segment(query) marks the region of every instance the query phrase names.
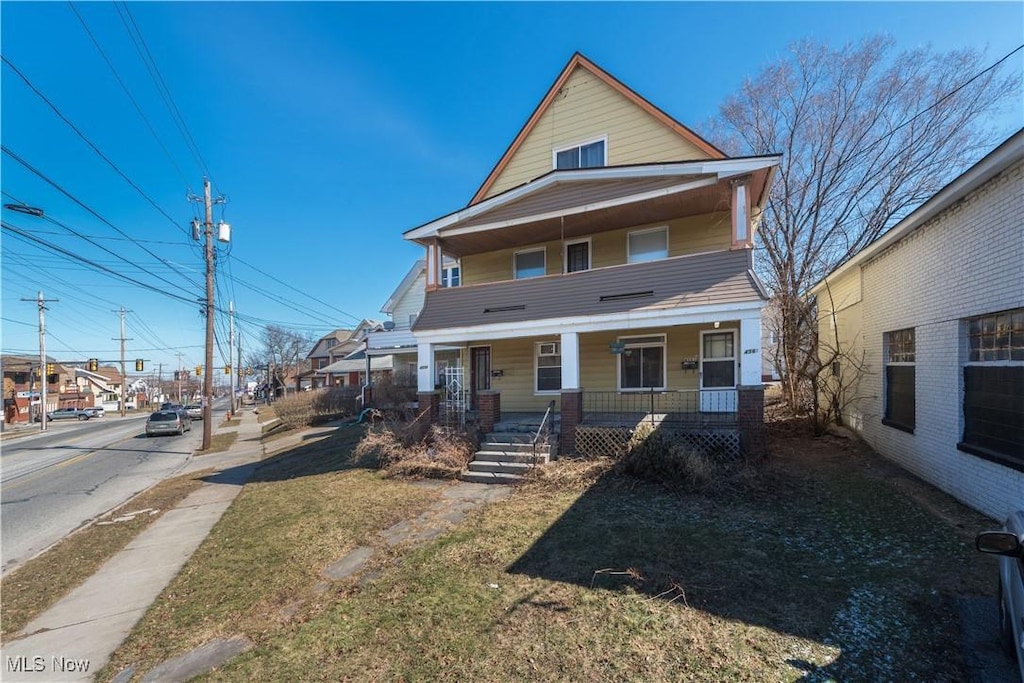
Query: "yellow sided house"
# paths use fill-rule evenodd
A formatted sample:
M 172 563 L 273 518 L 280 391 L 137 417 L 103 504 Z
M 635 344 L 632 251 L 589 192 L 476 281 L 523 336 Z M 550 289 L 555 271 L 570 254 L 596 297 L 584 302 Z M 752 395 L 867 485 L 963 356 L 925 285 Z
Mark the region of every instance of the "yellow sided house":
M 761 315 L 768 296 L 752 271 L 752 242 L 779 156 L 730 158 L 578 53 L 572 57 L 467 206 L 405 232 L 404 237 L 425 247 L 425 297 L 413 327 L 420 406 L 434 419 L 465 406 L 484 432 L 553 430 L 562 453 L 599 453 L 644 422 L 674 428 L 719 448 L 756 452 L 763 448 L 763 388 L 761 382 Z M 439 381 L 436 367 L 439 349 L 459 348 L 460 364 Z M 443 259 L 458 261 L 459 286 L 443 286 Z

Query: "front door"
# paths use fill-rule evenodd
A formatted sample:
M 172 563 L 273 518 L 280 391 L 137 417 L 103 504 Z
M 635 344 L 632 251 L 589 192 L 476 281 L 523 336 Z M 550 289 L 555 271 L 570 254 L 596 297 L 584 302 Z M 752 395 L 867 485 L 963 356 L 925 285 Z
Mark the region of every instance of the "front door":
M 470 347 L 470 393 L 471 409 L 477 410 L 478 406 L 478 392 L 490 390 L 491 366 L 490 347 Z
M 700 380 L 701 412 L 735 412 L 737 407 L 736 377 L 737 373 L 735 330 L 717 330 L 701 332 L 701 357 Z

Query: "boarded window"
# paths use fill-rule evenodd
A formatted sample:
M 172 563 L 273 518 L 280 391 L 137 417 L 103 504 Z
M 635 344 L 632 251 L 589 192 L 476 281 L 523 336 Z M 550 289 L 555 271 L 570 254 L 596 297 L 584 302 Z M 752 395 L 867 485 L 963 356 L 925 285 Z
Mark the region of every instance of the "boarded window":
M 668 241 L 667 228 L 659 228 L 652 230 L 647 230 L 629 233 L 627 240 L 627 259 L 629 263 L 644 262 L 667 258 L 668 254 Z
M 521 279 L 546 275 L 545 251 L 542 249 L 516 253 L 514 256 L 514 271 L 515 279 Z

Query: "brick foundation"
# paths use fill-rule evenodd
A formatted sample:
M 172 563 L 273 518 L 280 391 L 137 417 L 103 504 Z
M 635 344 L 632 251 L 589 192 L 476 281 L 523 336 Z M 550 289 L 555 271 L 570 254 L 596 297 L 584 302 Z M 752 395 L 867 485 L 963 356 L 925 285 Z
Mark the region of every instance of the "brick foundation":
M 419 421 L 427 425 L 439 423 L 439 418 L 440 396 L 438 392 L 420 392 L 418 395 L 418 416 L 426 412 L 427 414 Z
M 764 423 L 764 390 L 763 385 L 737 387 L 738 399 L 738 419 L 741 452 L 745 458 L 760 458 L 767 455 L 767 447 Z
M 492 432 L 495 424 L 501 421 L 500 392 L 492 390 L 486 390 L 477 392 L 478 412 L 478 425 L 481 432 L 485 434 Z
M 566 390 L 561 392 L 560 428 L 559 437 L 559 454 L 567 456 L 576 455 L 575 441 L 577 427 L 582 423 L 583 417 L 583 390 Z

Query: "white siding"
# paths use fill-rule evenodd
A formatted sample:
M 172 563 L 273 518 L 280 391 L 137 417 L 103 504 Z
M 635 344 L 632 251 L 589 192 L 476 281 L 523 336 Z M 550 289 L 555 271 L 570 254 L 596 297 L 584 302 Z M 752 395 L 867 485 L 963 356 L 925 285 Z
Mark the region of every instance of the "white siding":
M 395 304 L 392 316 L 396 329 L 410 329 L 410 315 L 418 315 L 423 306 L 425 294 L 426 278 L 425 273 L 421 273 L 403 295 Z
M 965 345 L 960 321 L 964 318 L 1024 306 L 1024 164 L 1015 165 L 864 265 L 862 279 L 863 342 L 868 371 L 862 382 L 863 437 L 880 453 L 997 521 L 1024 503 L 1024 473 L 957 450 L 956 445 L 962 434 L 962 365 Z M 911 327 L 916 329 L 916 425 L 913 435 L 881 424 L 884 398 L 882 344 L 883 332 Z

